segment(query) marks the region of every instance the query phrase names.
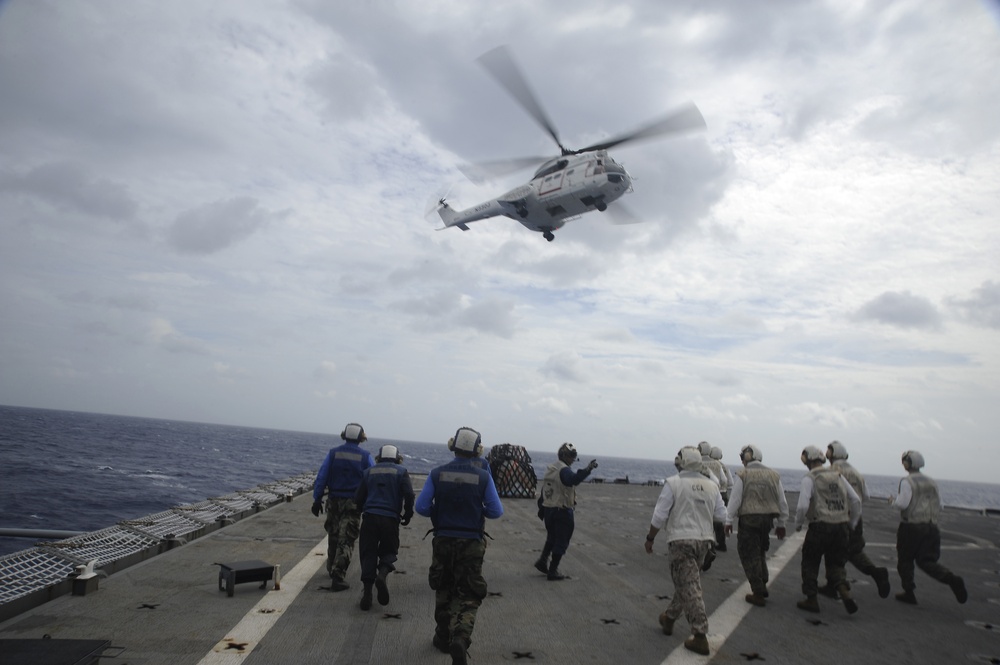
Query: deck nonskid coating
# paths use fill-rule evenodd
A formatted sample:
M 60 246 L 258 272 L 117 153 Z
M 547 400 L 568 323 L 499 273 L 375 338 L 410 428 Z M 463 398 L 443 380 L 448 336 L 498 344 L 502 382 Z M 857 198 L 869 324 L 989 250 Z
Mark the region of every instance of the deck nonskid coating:
M 733 538 L 703 579 L 713 652 L 709 659 L 678 649 L 689 629 L 683 617 L 676 623 L 674 636 L 662 636 L 656 619 L 672 595 L 664 543 L 658 541 L 651 556 L 642 547 L 659 487 L 589 484 L 579 487 L 576 531 L 561 569 L 570 579 L 550 583 L 531 566 L 546 537 L 533 500 L 504 499 L 505 517 L 487 523 L 490 539 L 484 569 L 490 592 L 479 613 L 469 657 L 474 664 L 521 662 L 579 663 L 748 662 L 784 663 L 989 662 L 1000 655 L 1000 598 L 999 519 L 964 511 L 945 510 L 942 563 L 965 577 L 970 599 L 960 606 L 946 587 L 917 572 L 918 607 L 879 598 L 872 583 L 848 567 L 860 611 L 850 617 L 836 601 L 821 598 L 821 614 L 806 614 L 794 606 L 800 595 L 799 552 L 793 552 L 782 572 L 771 580 L 768 607 L 741 609 L 745 581 Z M 132 665 L 226 662 L 260 665 L 295 663 L 448 663 L 450 658 L 432 647 L 434 597 L 426 582 L 431 549 L 428 520 L 417 518 L 402 531 L 399 570 L 389 578 L 391 603 L 360 612 L 357 552 L 348 574 L 352 589 L 332 594 L 323 565 L 305 579 L 297 596 L 289 583 L 277 591 L 260 591 L 256 583 L 240 585 L 232 599 L 218 589 L 218 562 L 257 559 L 279 564 L 285 576 L 309 556 L 322 560 L 323 520 L 309 514 L 310 498 L 304 495 L 102 580 L 100 590 L 83 597 L 64 596 L 0 624 L 0 638 L 107 639 L 123 650 L 114 662 Z M 894 594 L 899 588 L 894 549 L 897 514 L 877 499 L 865 505 L 865 530 L 871 559 L 890 568 Z M 258 640 L 239 626 L 270 624 Z M 783 543 L 772 538 L 772 548 L 797 548 L 796 538 Z M 736 610 L 746 614 L 734 621 L 730 615 Z

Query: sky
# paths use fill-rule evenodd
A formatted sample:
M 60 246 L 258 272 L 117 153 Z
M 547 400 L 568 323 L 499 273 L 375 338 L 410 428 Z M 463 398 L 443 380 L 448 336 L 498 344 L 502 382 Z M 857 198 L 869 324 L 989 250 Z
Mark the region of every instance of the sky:
M 372 437 L 444 442 L 461 425 L 481 430 L 486 447 L 506 441 L 549 452 L 568 440 L 584 455 L 671 460 L 681 446 L 708 440 L 735 466 L 741 446 L 754 443 L 772 467 L 797 468 L 802 447 L 840 440 L 862 472 L 901 476 L 900 453 L 919 449 L 933 477 L 993 482 L 1000 471 L 1000 105 L 1000 5 L 996 0 L 633 2 L 292 1 L 188 2 L 6 0 L 0 6 L 0 396 L 3 404 L 338 434 L 347 422 L 361 422 Z M 610 150 L 634 178 L 634 190 L 622 200 L 643 223 L 616 227 L 595 211 L 567 224 L 551 243 L 506 217 L 445 230 L 425 212 L 443 194 L 455 208 L 472 207 L 531 179 L 531 170 L 477 185 L 458 170 L 466 163 L 557 152 L 551 140 L 476 61 L 480 54 L 505 44 L 567 146 L 578 147 L 631 130 L 690 101 L 699 106 L 708 129 Z

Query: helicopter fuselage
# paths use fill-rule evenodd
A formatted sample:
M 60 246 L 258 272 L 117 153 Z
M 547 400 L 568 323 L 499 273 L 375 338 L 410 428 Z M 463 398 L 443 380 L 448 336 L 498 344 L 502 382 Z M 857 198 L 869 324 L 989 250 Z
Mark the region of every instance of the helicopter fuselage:
M 552 233 L 570 220 L 593 210 L 605 211 L 608 205 L 630 190 L 632 182 L 626 170 L 603 150 L 590 153 L 557 157 L 546 162 L 538 169 L 529 183 L 520 186 L 494 199 L 461 211 L 455 211 L 444 201 L 438 211 L 445 224 L 445 228 L 455 226 L 468 231 L 467 224 L 496 216 L 505 216 L 518 222 L 530 230 L 542 233 L 547 240 L 553 240 Z

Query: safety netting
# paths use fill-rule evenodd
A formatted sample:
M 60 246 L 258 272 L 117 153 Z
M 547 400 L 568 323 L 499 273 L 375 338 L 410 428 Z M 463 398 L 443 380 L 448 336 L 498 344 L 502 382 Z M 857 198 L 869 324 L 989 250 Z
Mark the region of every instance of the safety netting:
M 487 458 L 497 491 L 500 497 L 513 498 L 534 498 L 537 481 L 536 474 L 532 465 L 530 456 L 523 446 L 507 443 L 494 445 L 490 450 Z

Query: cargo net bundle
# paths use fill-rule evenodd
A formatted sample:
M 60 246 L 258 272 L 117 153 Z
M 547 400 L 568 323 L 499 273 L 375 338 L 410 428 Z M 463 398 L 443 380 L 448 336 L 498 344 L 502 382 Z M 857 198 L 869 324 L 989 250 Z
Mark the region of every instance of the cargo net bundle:
M 497 491 L 500 497 L 516 498 L 534 498 L 537 481 L 536 474 L 532 465 L 530 456 L 524 447 L 508 443 L 494 445 L 490 450 L 487 459 Z

